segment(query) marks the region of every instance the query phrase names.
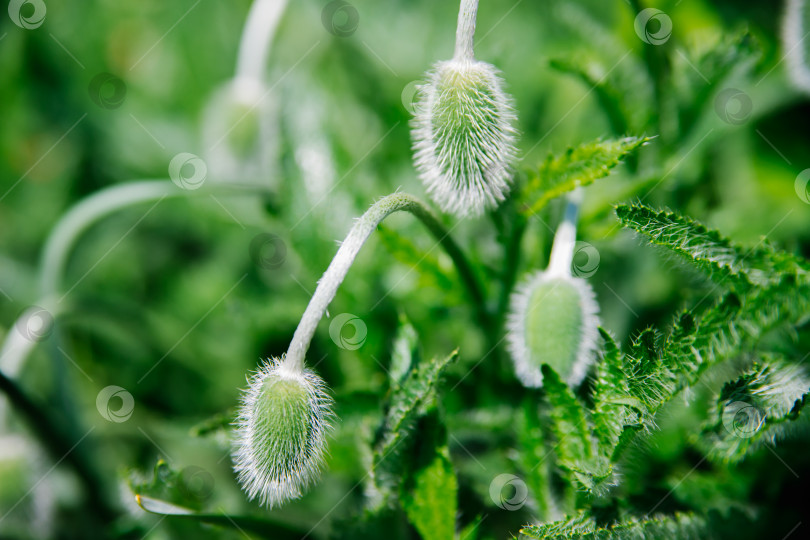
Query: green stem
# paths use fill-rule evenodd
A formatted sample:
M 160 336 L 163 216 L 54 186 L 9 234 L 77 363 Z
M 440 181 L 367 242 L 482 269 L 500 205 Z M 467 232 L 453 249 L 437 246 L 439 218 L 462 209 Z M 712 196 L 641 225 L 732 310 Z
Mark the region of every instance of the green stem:
M 305 356 L 317 327 L 363 245 L 381 222 L 393 212 L 408 211 L 419 219 L 444 248 L 453 261 L 476 309 L 480 322 L 489 328 L 489 315 L 485 309 L 485 296 L 472 269 L 462 251 L 450 236 L 446 229 L 423 202 L 412 196 L 401 192 L 386 196 L 377 202 L 355 223 L 321 279 L 302 317 L 290 343 L 284 362 L 292 370 L 299 371 L 303 369 Z

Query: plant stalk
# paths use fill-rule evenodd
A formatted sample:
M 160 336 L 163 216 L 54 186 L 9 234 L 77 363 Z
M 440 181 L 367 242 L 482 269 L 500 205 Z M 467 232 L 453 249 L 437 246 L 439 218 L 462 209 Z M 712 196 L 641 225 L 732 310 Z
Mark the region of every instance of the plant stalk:
M 478 0 L 461 0 L 458 18 L 454 59 L 458 61 L 474 61 L 474 37 L 478 4 Z
M 358 219 L 346 237 L 334 258 L 320 280 L 294 334 L 284 360 L 286 366 L 292 370 L 300 371 L 303 369 L 305 356 L 317 327 L 360 250 L 373 232 L 382 221 L 392 213 L 403 211 L 409 212 L 419 219 L 444 248 L 453 261 L 469 293 L 481 323 L 489 327 L 489 316 L 485 308 L 485 295 L 472 269 L 457 244 L 453 241 L 448 232 L 423 202 L 413 196 L 402 193 L 395 193 L 379 200 Z
M 249 11 L 242 33 L 239 48 L 235 78 L 237 89 L 248 101 L 255 94 L 254 90 L 261 87 L 272 41 L 278 25 L 287 4 L 287 0 L 254 0 Z
M 570 277 L 576 239 L 576 232 L 579 209 L 582 199 L 582 193 L 581 188 L 577 188 L 568 197 L 564 218 L 556 231 L 553 243 L 548 266 L 546 272 L 549 276 L 564 277 Z

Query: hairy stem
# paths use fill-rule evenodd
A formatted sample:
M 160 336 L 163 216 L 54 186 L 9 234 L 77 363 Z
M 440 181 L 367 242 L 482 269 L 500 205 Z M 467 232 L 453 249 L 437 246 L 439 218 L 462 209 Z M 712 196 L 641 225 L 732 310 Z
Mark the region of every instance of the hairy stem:
M 284 361 L 289 368 L 299 371 L 303 369 L 305 356 L 318 324 L 323 317 L 339 286 L 345 278 L 358 253 L 372 233 L 382 221 L 392 213 L 403 211 L 410 212 L 422 222 L 444 248 L 453 261 L 475 305 L 480 322 L 489 328 L 489 315 L 484 308 L 485 297 L 472 269 L 457 244 L 453 241 L 448 232 L 423 202 L 413 196 L 402 193 L 396 193 L 382 198 L 360 217 L 350 231 L 321 279 L 301 319 L 292 339 Z
M 235 78 L 238 85 L 244 85 L 247 92 L 261 85 L 272 41 L 278 24 L 286 6 L 288 0 L 254 0 L 245 23 L 240 41 Z
M 72 207 L 55 225 L 45 243 L 42 253 L 39 280 L 39 308 L 33 307 L 23 312 L 9 331 L 0 350 L 0 369 L 10 377 L 15 377 L 38 340 L 25 335 L 25 328 L 32 315 L 41 308 L 45 313 L 39 317 L 42 327 L 35 329 L 37 335 L 47 335 L 54 318 L 67 309 L 63 304 L 66 293 L 60 298 L 62 277 L 70 254 L 82 233 L 101 219 L 119 210 L 141 203 L 152 201 L 160 201 L 166 198 L 209 195 L 212 191 L 265 190 L 263 185 L 242 185 L 225 183 L 190 191 L 181 189 L 169 180 L 140 180 L 108 187 L 89 196 Z
M 581 188 L 578 188 L 569 195 L 564 217 L 555 234 L 547 272 L 548 275 L 553 276 L 566 277 L 571 275 L 571 268 L 576 240 L 576 231 L 579 208 L 582 198 L 582 193 Z
M 65 297 L 57 298 L 61 289 L 61 279 L 71 251 L 81 234 L 100 219 L 117 211 L 138 204 L 151 201 L 160 201 L 166 198 L 210 195 L 214 191 L 224 190 L 231 191 L 243 189 L 264 190 L 264 186 L 259 185 L 223 183 L 194 190 L 184 190 L 168 180 L 138 180 L 108 187 L 88 196 L 70 209 L 57 223 L 46 241 L 42 254 L 39 281 L 40 296 L 48 302 L 53 301 L 60 303 Z
M 474 37 L 478 4 L 478 0 L 461 0 L 458 19 L 454 59 L 470 61 L 474 60 Z

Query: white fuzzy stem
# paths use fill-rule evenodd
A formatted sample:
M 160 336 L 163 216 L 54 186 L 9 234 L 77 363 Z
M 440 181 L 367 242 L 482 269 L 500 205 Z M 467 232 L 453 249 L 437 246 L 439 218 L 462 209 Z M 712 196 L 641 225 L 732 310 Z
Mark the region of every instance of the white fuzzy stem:
M 478 4 L 478 0 L 461 0 L 458 19 L 454 59 L 458 61 L 470 61 L 474 60 L 474 37 Z
M 318 325 L 325 314 L 328 306 L 335 296 L 339 287 L 360 250 L 372 233 L 383 220 L 391 214 L 400 211 L 407 211 L 413 214 L 424 223 L 446 248 L 461 269 L 459 258 L 455 255 L 457 248 L 426 205 L 418 199 L 410 195 L 402 193 L 395 193 L 379 200 L 357 220 L 343 242 L 334 258 L 320 280 L 295 332 L 283 361 L 287 368 L 299 372 L 303 370 L 305 356 Z
M 247 101 L 255 93 L 255 89 L 260 88 L 262 83 L 272 41 L 277 27 L 286 6 L 288 0 L 255 0 L 251 7 L 243 29 L 239 48 L 235 78 L 238 92 L 243 93 Z
M 552 247 L 548 268 L 546 272 L 548 276 L 567 277 L 571 276 L 571 268 L 576 240 L 576 231 L 579 208 L 582 198 L 581 188 L 578 188 L 569 195 L 564 218 L 556 231 Z
M 804 26 L 806 18 L 804 13 L 807 8 L 805 0 L 787 0 L 785 4 L 785 11 L 783 16 L 782 27 L 783 54 L 787 61 L 788 75 L 795 85 L 806 92 L 810 92 L 810 69 L 804 43 L 807 30 Z
M 46 241 L 42 252 L 39 281 L 40 297 L 46 300 L 55 300 L 60 304 L 63 298 L 56 298 L 60 291 L 62 275 L 66 266 L 68 257 L 75 243 L 81 234 L 100 219 L 114 212 L 140 203 L 160 200 L 164 198 L 202 196 L 221 190 L 231 191 L 244 189 L 261 190 L 266 189 L 260 185 L 242 185 L 223 182 L 214 186 L 193 190 L 183 190 L 169 180 L 138 180 L 112 186 L 101 190 L 87 197 L 72 207 L 55 225 Z
M 121 209 L 140 203 L 186 193 L 170 181 L 154 181 L 144 180 L 115 185 L 101 190 L 82 200 L 74 206 L 57 222 L 47 239 L 42 252 L 39 280 L 40 295 L 44 298 L 53 298 L 58 294 L 61 279 L 70 253 L 79 236 L 93 224 L 103 217 Z
M 102 218 L 117 211 L 143 202 L 156 201 L 171 197 L 185 197 L 207 195 L 213 191 L 256 190 L 269 189 L 260 184 L 247 184 L 243 185 L 227 182 L 190 191 L 181 189 L 170 180 L 135 180 L 103 189 L 85 198 L 71 208 L 54 226 L 45 243 L 40 262 L 39 289 L 40 299 L 36 304 L 48 312 L 50 320 L 43 320 L 43 324 L 50 324 L 67 308 L 62 303 L 66 294 L 60 298 L 62 276 L 72 249 L 83 232 Z M 14 323 L 7 334 L 0 349 L 0 372 L 13 379 L 17 376 L 37 342 L 22 335 L 19 329 L 24 326 L 33 310 L 27 309 Z M 3 404 L 0 399 L 0 423 L 4 416 Z M 47 334 L 49 329 L 43 327 L 38 330 L 43 335 Z
M 102 218 L 119 210 L 144 202 L 160 200 L 164 198 L 197 196 L 209 194 L 214 190 L 250 189 L 255 190 L 266 189 L 259 185 L 241 185 L 229 183 L 218 184 L 210 188 L 203 188 L 191 191 L 183 190 L 170 181 L 162 180 L 138 180 L 108 187 L 89 196 L 72 207 L 55 225 L 45 243 L 41 256 L 39 282 L 39 306 L 48 311 L 51 319 L 56 318 L 64 309 L 62 302 L 65 297 L 59 298 L 62 276 L 72 249 L 83 232 Z M 31 310 L 26 310 L 13 325 L 13 331 L 9 331 L 0 351 L 0 368 L 8 377 L 14 377 L 21 368 L 36 343 L 22 337 L 16 329 L 26 322 Z M 47 329 L 43 328 L 39 332 L 46 333 Z

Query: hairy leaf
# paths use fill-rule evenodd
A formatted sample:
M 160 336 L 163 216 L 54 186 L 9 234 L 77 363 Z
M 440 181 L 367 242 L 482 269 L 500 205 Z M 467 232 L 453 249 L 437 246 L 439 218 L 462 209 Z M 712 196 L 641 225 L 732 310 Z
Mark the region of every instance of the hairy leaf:
M 389 405 L 381 428 L 377 435 L 374 447 L 372 480 L 385 497 L 398 486 L 404 469 L 402 453 L 407 445 L 402 443 L 406 440 L 418 419 L 429 409 L 435 398 L 435 392 L 444 371 L 457 358 L 457 350 L 442 360 L 425 361 L 413 366 L 399 386 L 393 386 Z
M 592 456 L 589 428 L 584 406 L 574 395 L 570 389 L 549 366 L 545 365 L 542 368 L 544 380 L 544 386 L 547 392 L 548 399 L 552 407 L 551 411 L 552 429 L 558 442 L 557 452 L 561 460 L 574 462 L 584 460 Z
M 624 356 L 610 335 L 605 330 L 599 329 L 604 343 L 604 350 L 601 361 L 598 365 L 593 389 L 594 403 L 592 416 L 594 428 L 594 434 L 604 453 L 612 453 L 619 443 L 623 431 L 629 428 L 637 430 L 642 428 L 647 418 L 647 409 L 644 402 L 631 394 L 627 375 L 624 371 Z
M 557 441 L 556 450 L 559 465 L 570 472 L 572 476 L 572 486 L 579 492 L 602 494 L 614 484 L 612 467 L 606 458 L 596 453 L 591 438 L 591 430 L 584 405 L 576 398 L 570 389 L 549 366 L 543 365 L 544 384 L 551 407 L 551 428 Z
M 735 245 L 716 231 L 709 229 L 697 222 L 672 212 L 654 210 L 642 205 L 622 205 L 617 208 L 617 214 L 624 226 L 634 230 L 648 239 L 651 244 L 663 247 L 678 255 L 688 263 L 706 274 L 717 283 L 726 283 L 746 288 L 752 283 L 762 286 L 779 279 L 781 272 L 796 272 L 800 267 L 800 262 L 788 254 L 775 251 L 766 246 L 757 246 L 748 250 Z
M 768 443 L 772 444 L 785 433 L 789 422 L 798 419 L 802 412 L 810 386 L 810 378 L 801 366 L 772 355 L 764 355 L 759 363 L 736 379 L 726 384 L 717 399 L 716 407 L 709 421 L 703 428 L 701 442 L 711 459 L 724 462 L 736 462 L 741 460 L 750 452 Z
M 541 540 L 623 540 L 655 538 L 701 539 L 706 537 L 704 529 L 705 525 L 702 519 L 690 514 L 676 514 L 672 516 L 655 517 L 629 520 L 606 527 L 598 527 L 592 519 L 582 515 L 562 521 L 549 524 L 525 527 L 521 531 L 521 538 Z
M 591 184 L 596 180 L 607 176 L 627 155 L 651 140 L 647 137 L 627 137 L 621 139 L 602 141 L 595 141 L 571 148 L 561 155 L 550 155 L 531 175 L 522 195 L 525 214 L 535 214 L 543 208 L 552 200 L 580 186 Z
M 401 313 L 399 327 L 394 341 L 389 376 L 392 386 L 397 386 L 403 383 L 404 379 L 414 366 L 418 365 L 420 361 L 420 357 L 418 337 L 415 329 L 405 315 Z

